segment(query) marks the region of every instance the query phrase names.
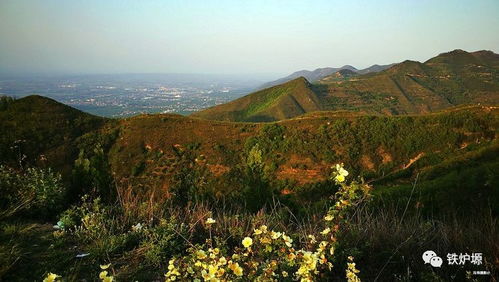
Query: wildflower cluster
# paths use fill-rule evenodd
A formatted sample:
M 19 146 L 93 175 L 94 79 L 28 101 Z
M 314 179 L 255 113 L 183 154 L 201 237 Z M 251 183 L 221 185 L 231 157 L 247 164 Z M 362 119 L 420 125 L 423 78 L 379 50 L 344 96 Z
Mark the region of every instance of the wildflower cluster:
M 99 277 L 100 281 L 105 282 L 111 282 L 115 279 L 114 278 L 111 274 L 110 276 L 107 269 L 112 265 L 110 264 L 106 264 L 108 265 L 100 265 L 101 272 L 99 273 Z M 48 273 L 46 277 L 43 280 L 43 282 L 54 282 L 61 281 L 62 277 L 59 275 L 52 273 Z
M 343 221 L 347 212 L 353 207 L 357 205 L 370 195 L 369 194 L 371 187 L 365 184 L 352 181 L 348 186 L 345 182 L 345 177 L 350 174 L 344 169 L 343 164 L 337 164 L 334 168 L 335 170 L 332 175 L 337 184 L 341 187 L 335 195 L 335 204 L 330 207 L 324 218 L 327 227 L 323 232 L 327 234 L 331 231 L 334 231 L 331 236 L 338 231 L 339 225 L 336 223 L 343 222 Z
M 110 266 L 112 264 L 108 264 L 106 265 L 100 265 L 101 271 L 99 275 L 99 279 L 100 278 L 102 282 L 112 282 L 113 280 L 113 276 L 109 275 L 109 274 L 107 270 Z
M 207 240 L 207 244 L 191 247 L 187 256 L 174 258 L 169 261 L 168 271 L 165 275 L 167 281 L 181 280 L 204 281 L 228 281 L 237 280 L 242 277 L 246 279 L 267 281 L 288 280 L 312 281 L 323 274 L 332 269 L 336 240 L 336 235 L 347 211 L 363 199 L 369 191 L 369 187 L 362 183 L 353 182 L 347 186 L 345 182 L 348 173 L 341 164 L 336 166 L 332 177 L 341 187 L 335 196 L 335 203 L 328 211 L 324 219 L 324 228 L 316 234 L 309 234 L 307 242 L 300 249 L 295 245 L 292 235 L 270 229 L 265 225 L 255 228 L 253 234 L 242 239 L 240 245 L 230 253 L 213 247 L 211 239 Z M 352 260 L 348 263 L 347 276 L 350 281 L 360 281 L 356 274 L 359 272 Z M 215 220 L 209 218 L 205 223 L 210 226 L 215 224 Z
M 348 282 L 360 282 L 360 278 L 357 275 L 360 271 L 356 269 L 356 265 L 354 261 L 353 263 L 353 257 L 349 256 L 348 259 L 349 262 L 347 263 L 346 276 Z

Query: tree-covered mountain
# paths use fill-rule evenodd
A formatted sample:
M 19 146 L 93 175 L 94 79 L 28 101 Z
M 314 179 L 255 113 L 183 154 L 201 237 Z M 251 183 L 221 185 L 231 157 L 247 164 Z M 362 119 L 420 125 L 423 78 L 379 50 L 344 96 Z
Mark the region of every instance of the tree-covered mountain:
M 226 105 L 221 105 L 213 107 L 195 114 L 199 117 L 217 120 L 244 121 L 248 120 L 245 116 L 236 114 L 246 112 L 255 104 L 248 102 L 258 99 L 269 103 L 258 103 L 258 110 L 263 112 L 267 111 L 273 113 L 282 112 L 286 114 L 274 115 L 269 119 L 264 119 L 260 121 L 277 120 L 297 116 L 305 112 L 320 110 L 347 110 L 375 114 L 415 114 L 428 113 L 464 104 L 499 104 L 499 55 L 489 51 L 479 51 L 470 53 L 462 50 L 456 50 L 451 52 L 441 54 L 423 63 L 412 61 L 405 61 L 382 71 L 360 75 L 350 70 L 343 70 L 335 71 L 312 84 L 304 81 L 300 83 L 287 83 L 250 94 Z M 313 97 L 314 107 L 290 111 L 288 104 L 278 104 L 273 98 L 277 89 L 280 97 L 285 97 L 293 93 L 302 92 L 304 85 L 308 85 L 307 97 Z
M 22 163 L 52 167 L 70 173 L 79 152 L 90 158 L 95 152 L 95 148 L 102 148 L 112 173 L 117 180 L 134 178 L 161 186 L 166 185 L 171 180 L 151 176 L 173 173 L 173 160 L 179 151 L 192 151 L 198 158 L 197 167 L 206 169 L 214 179 L 230 175 L 233 168 L 243 165 L 250 149 L 256 144 L 264 154 L 263 159 L 267 172 L 277 179 L 304 184 L 326 179 L 331 165 L 337 162 L 345 162 L 361 174 L 374 179 L 409 168 L 414 161 L 419 170 L 429 166 L 436 160 L 455 158 L 487 146 L 494 151 L 498 125 L 498 107 L 476 106 L 454 108 L 438 113 L 423 115 L 380 116 L 344 111 L 317 111 L 275 123 L 238 123 L 215 121 L 169 114 L 142 115 L 118 120 L 97 118 L 50 99 L 38 96 L 30 96 L 9 103 L 7 107 L 0 111 L 2 163 L 16 165 L 21 155 L 26 155 Z M 310 90 L 304 78 L 288 83 L 294 89 L 301 88 L 306 94 Z M 247 117 L 262 117 L 264 112 Z M 302 99 L 309 98 L 303 94 Z

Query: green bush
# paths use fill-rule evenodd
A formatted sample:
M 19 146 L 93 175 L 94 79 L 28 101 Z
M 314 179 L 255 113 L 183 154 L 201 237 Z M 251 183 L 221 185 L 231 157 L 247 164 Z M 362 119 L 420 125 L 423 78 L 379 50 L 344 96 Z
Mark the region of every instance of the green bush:
M 72 174 L 71 196 L 74 201 L 86 193 L 94 192 L 105 201 L 111 200 L 114 198 L 112 193 L 113 189 L 113 179 L 110 171 L 110 167 L 105 153 L 101 145 L 97 144 L 93 149 L 87 152 L 81 148 L 78 159 L 75 162 Z M 140 174 L 145 168 L 145 164 L 141 163 L 132 169 L 132 175 Z
M 147 228 L 143 230 L 144 238 L 140 245 L 146 249 L 144 256 L 146 261 L 153 266 L 158 267 L 165 263 L 169 258 L 183 251 L 186 247 L 186 242 L 181 236 L 187 237 L 188 227 L 182 224 L 179 225 L 177 219 L 173 218 L 168 219 L 170 220 L 162 219 L 158 225 L 152 228 Z
M 55 214 L 63 208 L 66 194 L 66 190 L 62 183 L 60 174 L 54 173 L 51 169 L 31 168 L 19 171 L 4 166 L 0 166 L 0 199 L 1 217 L 5 217 L 13 215 L 19 212 L 23 212 L 27 215 L 44 218 Z

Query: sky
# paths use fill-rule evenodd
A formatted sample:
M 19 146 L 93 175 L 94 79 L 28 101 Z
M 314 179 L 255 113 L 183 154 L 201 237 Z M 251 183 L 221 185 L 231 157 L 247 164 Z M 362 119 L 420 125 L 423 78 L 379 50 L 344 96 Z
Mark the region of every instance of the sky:
M 308 1 L 280 0 L 104 0 L 0 0 L 0 73 L 12 74 L 33 73 L 205 73 L 228 74 L 288 74 L 297 70 L 324 67 L 337 67 L 347 64 L 362 68 L 375 64 L 388 64 L 408 59 L 424 61 L 440 53 L 458 49 L 473 51 L 485 49 L 499 53 L 499 0 L 342 0 L 312 0 Z

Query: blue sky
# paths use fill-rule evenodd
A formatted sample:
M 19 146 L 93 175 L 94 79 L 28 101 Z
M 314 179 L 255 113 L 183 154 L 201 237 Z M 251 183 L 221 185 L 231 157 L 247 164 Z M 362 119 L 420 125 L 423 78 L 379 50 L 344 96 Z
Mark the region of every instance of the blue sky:
M 284 74 L 303 69 L 350 64 L 360 68 L 375 64 L 385 64 L 410 59 L 423 61 L 440 53 L 460 48 L 469 51 L 485 49 L 499 52 L 499 0 L 437 0 L 317 1 L 269 0 L 265 1 L 227 0 L 214 1 L 204 0 L 138 0 L 134 1 L 100 0 L 73 1 L 69 0 L 0 0 L 0 72 L 7 73 L 171 73 L 261 73 Z

